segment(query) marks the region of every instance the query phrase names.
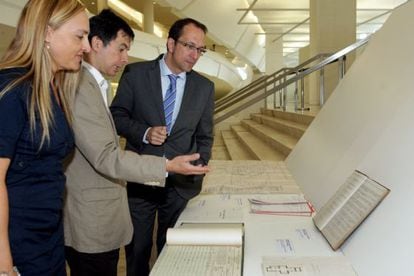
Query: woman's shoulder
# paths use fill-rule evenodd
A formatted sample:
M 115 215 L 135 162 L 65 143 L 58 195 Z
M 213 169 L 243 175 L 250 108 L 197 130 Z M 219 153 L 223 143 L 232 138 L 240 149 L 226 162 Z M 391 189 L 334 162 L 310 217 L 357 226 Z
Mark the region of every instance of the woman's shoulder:
M 0 78 L 6 80 L 11 80 L 16 79 L 22 76 L 26 73 L 28 72 L 27 68 L 21 67 L 15 67 L 11 68 L 6 68 L 0 69 Z
M 11 83 L 15 80 L 23 76 L 28 70 L 25 68 L 17 67 L 15 68 L 10 68 L 0 69 L 0 92 Z M 28 81 L 24 81 L 13 88 L 9 91 L 19 92 L 17 94 L 20 96 L 25 96 L 28 91 Z M 16 93 L 11 93 L 12 94 L 16 94 Z M 10 94 L 10 93 L 6 93 L 6 94 Z

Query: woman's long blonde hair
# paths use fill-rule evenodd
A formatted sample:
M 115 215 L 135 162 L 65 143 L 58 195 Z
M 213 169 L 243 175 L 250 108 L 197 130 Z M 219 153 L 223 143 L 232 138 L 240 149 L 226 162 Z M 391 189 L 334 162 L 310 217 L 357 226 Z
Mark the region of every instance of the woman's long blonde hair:
M 30 95 L 28 114 L 32 133 L 36 128 L 36 114 L 38 115 L 42 129 L 41 143 L 40 148 L 45 141 L 49 141 L 50 137 L 50 128 L 54 122 L 52 106 L 52 100 L 50 92 L 50 87 L 52 80 L 57 92 L 62 108 L 69 123 L 71 123 L 71 118 L 70 105 L 73 100 L 73 96 L 77 87 L 79 72 L 67 71 L 66 70 L 57 72 L 53 75 L 51 57 L 46 48 L 45 41 L 48 25 L 53 29 L 58 28 L 71 18 L 80 12 L 85 10 L 84 6 L 76 0 L 29 0 L 22 11 L 17 27 L 16 34 L 8 48 L 0 63 L 0 69 L 18 67 L 25 67 L 28 71 L 24 75 L 6 86 L 0 93 L 0 98 L 7 92 L 21 83 L 27 81 L 31 83 L 32 87 L 32 91 Z

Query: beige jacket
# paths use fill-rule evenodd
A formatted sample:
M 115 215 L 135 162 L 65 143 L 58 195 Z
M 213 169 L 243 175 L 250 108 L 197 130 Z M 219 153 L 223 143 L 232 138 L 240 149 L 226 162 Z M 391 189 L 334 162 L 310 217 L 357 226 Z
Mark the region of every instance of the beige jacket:
M 65 245 L 84 253 L 97 253 L 109 251 L 128 244 L 132 238 L 133 228 L 129 212 L 126 190 L 126 181 L 137 182 L 158 186 L 165 186 L 166 158 L 141 155 L 128 151 L 121 150 L 112 118 L 105 104 L 96 81 L 86 68 L 83 68 L 80 84 L 74 105 L 73 113 L 74 119 L 73 126 L 76 147 L 73 155 L 67 163 L 66 175 L 67 179 L 64 208 L 64 223 Z

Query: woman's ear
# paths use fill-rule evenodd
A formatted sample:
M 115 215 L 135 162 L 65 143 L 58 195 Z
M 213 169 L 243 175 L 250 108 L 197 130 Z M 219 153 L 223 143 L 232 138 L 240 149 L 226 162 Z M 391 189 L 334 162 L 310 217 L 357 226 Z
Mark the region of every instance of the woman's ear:
M 48 25 L 46 30 L 45 41 L 45 42 L 47 45 L 50 44 L 50 43 L 52 39 L 53 33 L 54 35 L 54 30 Z

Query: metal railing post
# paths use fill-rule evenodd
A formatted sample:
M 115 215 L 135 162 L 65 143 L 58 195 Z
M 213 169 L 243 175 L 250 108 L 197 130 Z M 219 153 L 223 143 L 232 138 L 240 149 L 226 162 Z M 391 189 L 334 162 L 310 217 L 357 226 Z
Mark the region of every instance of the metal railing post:
M 295 110 L 298 110 L 298 78 L 295 82 L 294 98 L 294 106 Z M 298 73 L 297 71 L 295 76 L 297 76 L 299 72 Z
M 268 97 L 265 97 L 264 100 L 264 108 L 266 109 L 268 105 L 267 106 L 268 101 Z M 266 95 L 267 91 L 267 85 L 265 85 L 264 90 L 264 95 Z
M 274 108 L 278 108 L 277 109 L 283 108 L 283 102 L 282 93 L 281 93 L 282 91 L 283 90 L 279 89 L 275 91 L 275 102 L 276 100 L 276 93 L 278 93 L 279 99 L 279 105 Z M 280 81 L 280 80 L 277 80 L 275 83 L 277 88 L 278 85 L 279 87 Z
M 273 94 L 273 108 L 276 108 L 274 109 L 278 108 L 277 103 L 277 92 L 279 91 L 275 91 Z M 276 82 L 273 82 L 273 88 L 277 87 L 276 86 Z
M 283 90 L 284 97 L 285 109 L 286 111 L 287 99 L 287 87 L 288 86 L 284 85 L 282 90 Z M 284 74 L 283 79 L 283 84 L 287 83 L 286 82 L 286 74 Z
M 310 110 L 310 108 L 305 108 L 304 103 L 304 92 L 305 94 L 304 88 L 304 84 L 305 80 L 304 78 L 305 76 L 304 75 L 300 78 L 301 84 L 301 107 L 298 109 L 297 110 L 303 111 Z
M 320 106 L 322 106 L 324 105 L 325 97 L 325 91 L 324 74 L 324 67 L 320 69 L 320 76 L 319 74 L 320 80 L 319 88 L 320 96 Z
M 282 93 L 282 89 L 277 90 L 279 91 L 279 104 L 280 108 L 283 108 L 284 102 Z
M 283 111 L 286 111 L 287 105 L 287 99 L 286 90 L 284 89 L 280 89 L 280 93 L 282 94 L 283 102 Z
M 344 57 L 346 56 L 343 56 L 339 58 L 338 61 L 339 76 L 339 80 L 340 80 L 344 77 L 345 71 L 345 61 Z

